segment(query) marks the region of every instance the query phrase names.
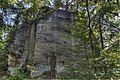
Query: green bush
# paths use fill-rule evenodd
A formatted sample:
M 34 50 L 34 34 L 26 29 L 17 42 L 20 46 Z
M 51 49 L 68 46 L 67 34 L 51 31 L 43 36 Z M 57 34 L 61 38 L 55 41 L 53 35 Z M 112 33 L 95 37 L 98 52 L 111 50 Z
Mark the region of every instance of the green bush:
M 24 72 L 20 69 L 18 69 L 16 75 L 12 76 L 14 75 L 10 75 L 6 76 L 4 80 L 22 80 L 26 78 L 29 78 L 29 76 Z

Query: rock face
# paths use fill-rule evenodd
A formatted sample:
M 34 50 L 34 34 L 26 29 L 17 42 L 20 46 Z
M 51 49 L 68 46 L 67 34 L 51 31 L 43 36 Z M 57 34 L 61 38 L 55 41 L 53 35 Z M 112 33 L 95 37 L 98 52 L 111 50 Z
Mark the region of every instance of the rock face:
M 57 73 L 64 71 L 64 67 L 63 65 L 65 60 L 71 60 L 77 58 L 76 56 L 80 56 L 77 53 L 78 51 L 76 51 L 72 52 L 71 50 L 80 43 L 78 41 L 74 39 L 69 36 L 71 32 L 70 31 L 74 24 L 74 21 L 75 13 L 69 12 L 67 12 L 63 10 L 57 10 L 46 16 L 42 19 L 40 19 L 36 22 L 32 22 L 28 25 L 23 27 L 17 31 L 16 32 L 14 37 L 15 37 L 9 46 L 9 54 L 10 52 L 9 61 L 9 65 L 10 69 L 16 66 L 19 67 L 26 65 L 31 71 L 31 76 L 36 77 L 34 76 L 38 76 L 42 74 L 46 71 L 49 71 L 50 69 L 50 62 L 52 55 L 52 53 L 54 53 L 56 57 L 56 67 Z M 11 57 L 15 57 L 14 58 L 11 59 Z M 82 52 L 83 51 L 79 51 L 81 52 L 81 56 Z M 12 59 L 13 59 L 12 63 L 11 62 Z M 14 64 L 15 62 L 15 65 L 12 65 Z

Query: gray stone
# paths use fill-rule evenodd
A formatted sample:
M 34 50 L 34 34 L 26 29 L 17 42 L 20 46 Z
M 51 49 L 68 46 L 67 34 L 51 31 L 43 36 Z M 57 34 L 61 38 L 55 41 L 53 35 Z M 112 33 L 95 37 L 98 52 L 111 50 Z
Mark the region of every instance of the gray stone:
M 31 76 L 33 77 L 41 75 L 44 71 L 46 71 L 50 70 L 50 63 L 51 53 L 54 52 L 57 57 L 57 63 L 56 67 L 57 73 L 64 71 L 64 66 L 62 65 L 62 61 L 75 59 L 77 55 L 77 52 L 79 52 L 79 51 L 73 52 L 70 50 L 74 49 L 74 46 L 79 45 L 79 41 L 76 40 L 70 37 L 66 37 L 66 35 L 70 34 L 70 28 L 72 28 L 74 23 L 74 18 L 76 14 L 71 12 L 67 12 L 63 10 L 59 10 L 55 11 L 46 17 L 42 19 L 40 19 L 36 25 L 33 21 L 33 23 L 20 29 L 21 30 L 16 31 L 15 38 L 11 44 L 10 43 L 8 50 L 9 48 L 9 53 L 14 53 L 20 63 L 21 66 L 25 64 L 29 66 L 28 67 L 31 71 Z M 18 59 L 18 54 L 21 54 L 21 57 L 20 55 Z M 27 61 L 29 62 L 25 63 L 27 59 Z M 8 67 L 12 67 L 14 66 L 10 66 Z M 82 45 L 81 47 L 83 47 Z M 82 52 L 81 54 L 83 54 Z M 31 68 L 32 67 L 34 68 Z

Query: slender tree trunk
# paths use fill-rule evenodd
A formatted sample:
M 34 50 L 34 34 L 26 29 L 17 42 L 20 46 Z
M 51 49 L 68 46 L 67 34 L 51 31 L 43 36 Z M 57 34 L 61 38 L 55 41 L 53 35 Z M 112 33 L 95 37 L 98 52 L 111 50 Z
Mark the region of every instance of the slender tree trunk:
M 54 53 L 52 53 L 52 56 L 50 61 L 51 65 L 51 80 L 57 79 L 56 78 L 56 57 Z
M 101 26 L 101 20 L 99 18 L 99 30 L 100 36 L 101 46 L 103 50 L 104 48 L 103 39 Z
M 66 1 L 66 5 L 65 9 L 67 12 L 69 7 L 68 0 Z
M 89 10 L 88 5 L 88 0 L 86 0 L 86 8 L 88 16 L 88 24 L 89 32 L 89 36 L 91 47 L 92 52 L 91 50 L 92 54 L 94 51 L 94 49 L 92 39 L 92 33 L 91 22 Z

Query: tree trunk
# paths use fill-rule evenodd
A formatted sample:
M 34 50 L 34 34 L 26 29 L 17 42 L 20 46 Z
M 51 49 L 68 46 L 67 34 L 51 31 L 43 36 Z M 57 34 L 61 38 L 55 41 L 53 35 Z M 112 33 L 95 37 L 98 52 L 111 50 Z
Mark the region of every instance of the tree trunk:
M 92 54 L 94 53 L 94 49 L 93 45 L 92 34 L 91 21 L 90 17 L 89 8 L 88 0 L 86 0 L 86 8 L 87 12 L 88 22 L 89 33 L 89 37 L 91 46 L 91 50 Z
M 100 36 L 101 46 L 103 50 L 104 48 L 103 39 L 101 26 L 101 20 L 99 18 L 99 30 Z
M 52 53 L 52 56 L 50 61 L 51 67 L 51 80 L 57 79 L 56 78 L 56 57 L 54 53 Z

